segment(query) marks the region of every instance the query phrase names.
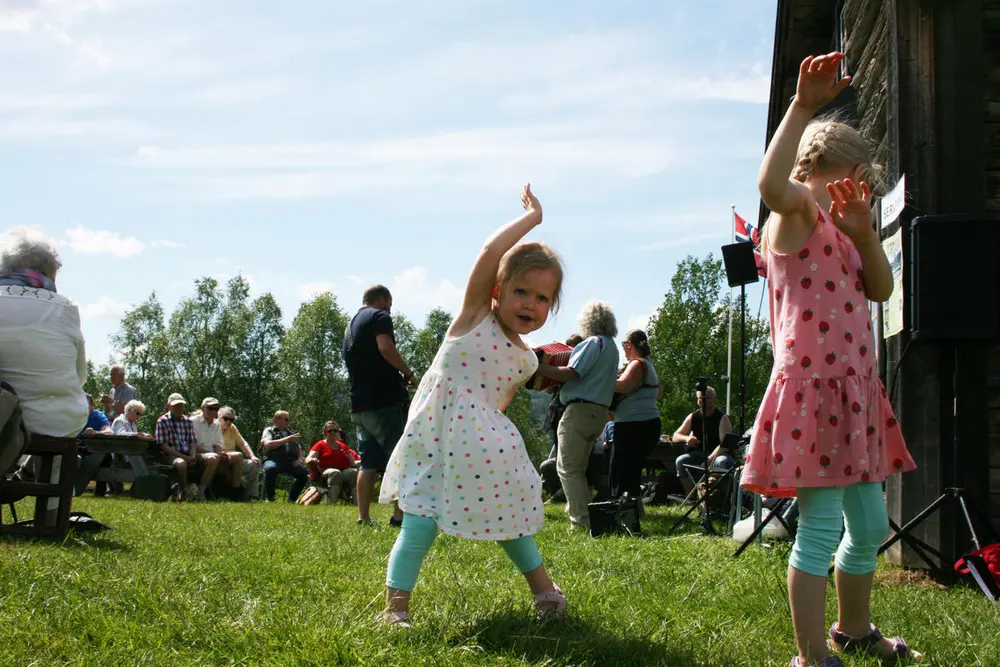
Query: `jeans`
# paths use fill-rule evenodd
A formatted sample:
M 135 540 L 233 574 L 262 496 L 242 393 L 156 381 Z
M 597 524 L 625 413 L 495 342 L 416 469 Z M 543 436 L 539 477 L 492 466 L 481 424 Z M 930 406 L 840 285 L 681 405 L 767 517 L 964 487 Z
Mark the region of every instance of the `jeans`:
M 675 463 L 677 476 L 681 477 L 685 475 L 691 475 L 693 480 L 697 475 L 692 471 L 685 467 L 686 465 L 703 466 L 708 456 L 702 450 L 697 449 L 678 456 Z M 715 472 L 724 472 L 730 470 L 735 464 L 735 460 L 730 454 L 718 454 L 709 468 L 709 470 Z
M 263 463 L 265 482 L 265 496 L 268 501 L 273 501 L 275 497 L 275 491 L 278 473 L 284 473 L 294 477 L 294 482 L 289 492 L 288 501 L 295 502 L 308 480 L 308 471 L 305 467 L 289 462 L 279 462 L 269 459 Z

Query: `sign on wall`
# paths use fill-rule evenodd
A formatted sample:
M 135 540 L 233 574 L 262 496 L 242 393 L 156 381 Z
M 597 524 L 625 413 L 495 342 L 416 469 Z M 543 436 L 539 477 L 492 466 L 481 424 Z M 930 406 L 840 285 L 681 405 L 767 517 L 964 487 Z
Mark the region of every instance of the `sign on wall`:
M 886 339 L 901 332 L 903 328 L 903 311 L 904 297 L 902 273 L 903 269 L 901 235 L 901 230 L 897 229 L 895 233 L 885 238 L 882 242 L 882 246 L 890 265 L 894 288 L 889 300 L 884 303 L 882 309 L 882 315 L 883 335 Z

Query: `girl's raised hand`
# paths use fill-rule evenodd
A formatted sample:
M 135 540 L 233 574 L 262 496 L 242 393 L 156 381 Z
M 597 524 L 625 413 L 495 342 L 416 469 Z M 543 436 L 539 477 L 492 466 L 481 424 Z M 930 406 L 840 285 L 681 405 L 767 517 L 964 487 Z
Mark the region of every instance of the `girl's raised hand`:
M 873 233 L 870 191 L 866 182 L 861 181 L 859 187 L 849 178 L 842 181 L 839 180 L 826 185 L 831 198 L 830 215 L 835 225 L 843 232 L 848 235 L 855 244 L 860 240 Z
M 823 55 L 806 57 L 801 64 L 795 101 L 814 113 L 832 100 L 851 83 L 851 77 L 838 78 L 839 65 L 845 57 L 842 52 L 833 52 Z
M 531 191 L 530 183 L 522 187 L 521 196 L 522 204 L 527 213 L 536 213 L 540 222 L 542 215 L 542 209 L 538 200 Z

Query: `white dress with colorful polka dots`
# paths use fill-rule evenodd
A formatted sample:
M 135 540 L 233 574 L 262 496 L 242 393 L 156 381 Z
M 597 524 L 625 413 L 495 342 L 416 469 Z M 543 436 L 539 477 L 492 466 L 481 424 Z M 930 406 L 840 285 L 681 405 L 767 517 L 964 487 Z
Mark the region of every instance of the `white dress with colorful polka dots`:
M 418 388 L 409 411 L 407 426 L 389 461 L 381 488 L 380 503 L 397 501 L 405 512 L 435 519 L 444 533 L 465 538 L 500 541 L 534 534 L 542 527 L 541 479 L 527 455 L 520 432 L 497 407 L 511 387 L 524 383 L 538 368 L 536 354 L 511 343 L 492 312 L 471 331 L 457 339 L 446 338 Z

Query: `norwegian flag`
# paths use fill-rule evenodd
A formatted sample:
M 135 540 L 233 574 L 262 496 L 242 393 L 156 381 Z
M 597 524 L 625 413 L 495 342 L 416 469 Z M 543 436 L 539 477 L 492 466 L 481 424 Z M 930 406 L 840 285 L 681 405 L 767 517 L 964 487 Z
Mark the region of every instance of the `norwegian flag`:
M 760 276 L 766 278 L 766 267 L 758 249 L 760 245 L 760 235 L 759 230 L 740 216 L 734 212 L 734 231 L 737 242 L 752 242 L 755 247 L 754 254 L 757 266 L 757 271 Z

